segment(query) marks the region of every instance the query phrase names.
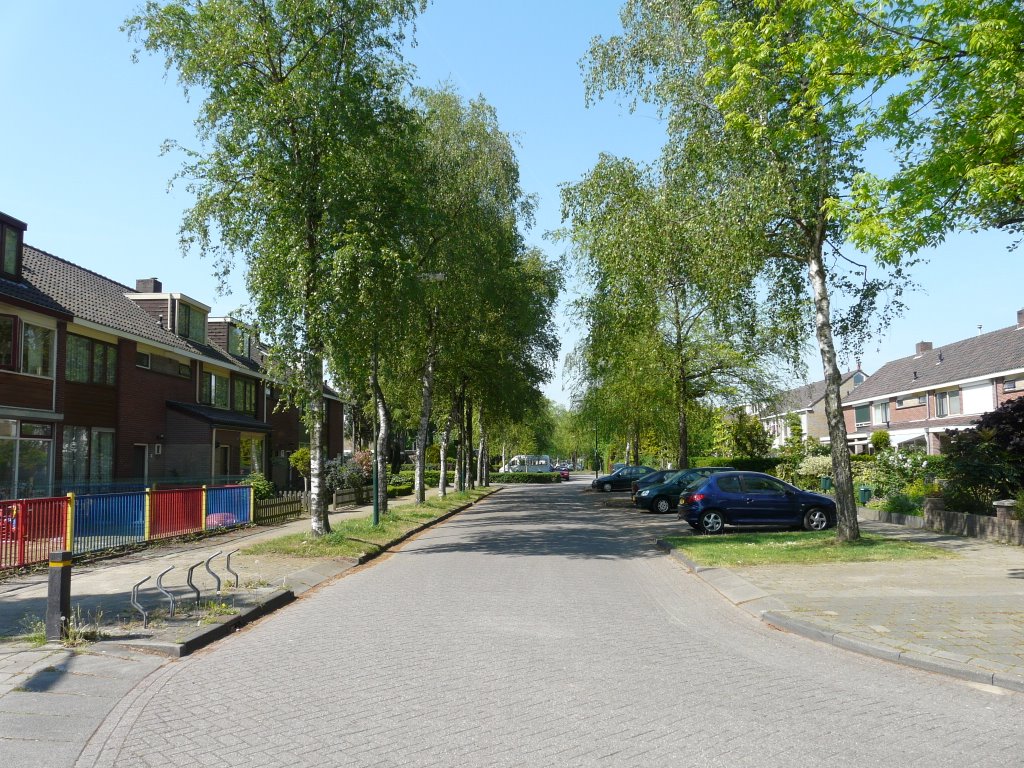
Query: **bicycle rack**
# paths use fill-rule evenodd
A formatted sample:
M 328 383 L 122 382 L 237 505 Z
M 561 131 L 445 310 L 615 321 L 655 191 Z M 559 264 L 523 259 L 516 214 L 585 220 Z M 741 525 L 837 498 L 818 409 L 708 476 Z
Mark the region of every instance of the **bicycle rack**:
M 138 588 L 152 577 L 147 576 L 133 586 L 132 591 L 131 604 L 142 616 L 143 624 L 143 628 L 148 628 L 148 614 L 138 601 Z
M 235 571 L 231 569 L 231 556 L 241 550 L 235 549 L 227 554 L 226 559 L 226 570 L 234 576 L 234 585 L 236 589 L 239 585 L 239 574 Z
M 213 571 L 210 566 L 210 562 L 216 557 L 222 554 L 222 551 L 218 551 L 209 557 L 205 562 L 205 567 L 207 571 L 216 581 L 216 596 L 219 597 L 221 593 L 221 577 Z
M 193 584 L 193 571 L 199 566 L 203 564 L 203 561 L 199 561 L 188 569 L 187 576 L 187 585 L 194 592 L 196 607 L 198 607 L 201 597 L 200 590 Z
M 163 587 L 162 580 L 165 575 L 175 568 L 173 564 L 158 575 L 156 581 L 156 587 L 163 595 L 167 597 L 169 604 L 169 610 L 168 617 L 175 617 L 175 599 L 173 595 Z

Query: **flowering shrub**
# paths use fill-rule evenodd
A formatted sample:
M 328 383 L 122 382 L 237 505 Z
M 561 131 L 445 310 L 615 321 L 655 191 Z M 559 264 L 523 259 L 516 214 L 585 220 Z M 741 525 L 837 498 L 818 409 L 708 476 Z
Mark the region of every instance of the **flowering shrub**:
M 367 466 L 365 470 L 356 457 L 349 459 L 342 457 L 337 457 L 325 463 L 325 484 L 330 492 L 347 488 L 361 490 L 369 481 L 372 476 Z
M 874 493 L 880 497 L 903 492 L 905 488 L 916 481 L 931 482 L 931 475 L 935 470 L 934 465 L 929 471 L 929 464 L 934 458 L 919 450 L 894 450 L 877 453 L 875 462 Z
M 830 456 L 816 455 L 810 455 L 803 459 L 800 463 L 796 471 L 797 475 L 810 481 L 816 484 L 819 478 L 825 476 L 831 477 L 833 472 L 832 460 Z

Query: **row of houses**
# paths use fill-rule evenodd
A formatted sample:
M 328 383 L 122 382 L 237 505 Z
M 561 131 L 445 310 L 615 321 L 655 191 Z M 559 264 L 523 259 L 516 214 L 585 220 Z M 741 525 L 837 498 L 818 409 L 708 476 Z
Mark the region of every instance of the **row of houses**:
M 0 498 L 24 498 L 117 487 L 226 482 L 259 470 L 283 489 L 302 484 L 288 465 L 287 456 L 308 441 L 297 412 L 278 408 L 280 393 L 262 369 L 264 351 L 242 326 L 227 317 L 210 317 L 210 307 L 184 294 L 165 290 L 157 278 L 144 278 L 129 287 L 24 243 L 27 224 L 0 212 Z M 342 454 L 344 447 L 343 403 L 325 386 L 325 443 L 329 457 Z
M 1024 310 L 1019 310 L 1013 325 L 936 348 L 931 342 L 918 342 L 913 354 L 887 363 L 872 375 L 858 369 L 844 373 L 841 391 L 849 448 L 856 453 L 867 452 L 873 431 L 886 430 L 893 445 L 918 448 L 930 454 L 942 453 L 944 439 L 952 432 L 972 426 L 981 415 L 1024 393 Z M 790 435 L 790 423 L 796 416 L 806 439 L 829 442 L 824 410 L 824 380 L 783 392 L 773 412 L 760 414 L 760 419 L 779 447 Z

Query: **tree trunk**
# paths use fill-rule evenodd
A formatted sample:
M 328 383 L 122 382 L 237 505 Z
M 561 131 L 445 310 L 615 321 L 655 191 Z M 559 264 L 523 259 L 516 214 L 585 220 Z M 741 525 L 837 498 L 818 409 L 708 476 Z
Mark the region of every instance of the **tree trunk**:
M 455 418 L 457 403 L 457 398 L 448 416 L 442 434 L 440 444 L 440 465 L 439 494 L 441 498 L 445 498 L 447 494 L 447 480 L 448 458 L 447 456 L 453 422 Z
M 309 352 L 307 357 L 306 372 L 306 383 L 309 401 L 307 421 L 309 436 L 310 466 L 309 489 L 311 521 L 311 531 L 314 536 L 324 535 L 331 532 L 329 520 L 325 485 L 323 481 L 323 464 L 324 408 L 322 370 L 322 359 L 317 355 Z
M 387 513 L 387 483 L 389 475 L 388 470 L 387 451 L 390 429 L 390 412 L 383 393 L 379 385 L 376 354 L 374 354 L 372 364 L 370 380 L 371 387 L 374 397 L 378 423 L 378 430 L 376 438 L 374 459 L 378 480 L 377 495 L 378 511 L 381 516 Z
M 429 432 L 429 427 L 432 409 L 434 371 L 436 356 L 436 349 L 433 339 L 433 321 L 432 316 L 428 322 L 428 348 L 427 357 L 422 378 L 422 393 L 420 418 L 416 441 L 416 461 L 414 479 L 415 502 L 421 505 L 425 500 L 425 454 Z
M 478 416 L 479 432 L 479 438 L 477 460 L 477 476 L 481 487 L 487 487 L 489 483 L 487 475 L 489 462 L 487 455 L 487 440 L 482 407 Z
M 469 490 L 475 488 L 476 468 L 473 458 L 473 413 L 472 398 L 467 396 L 466 401 L 465 415 L 466 423 L 466 437 L 465 441 L 466 447 L 466 469 L 467 481 L 466 486 Z
M 808 270 L 814 296 L 815 314 L 815 329 L 824 371 L 825 383 L 825 408 L 828 427 L 833 468 L 833 479 L 837 509 L 837 540 L 841 542 L 857 540 L 860 536 L 853 487 L 851 464 L 841 400 L 841 373 L 838 367 L 830 321 L 830 305 L 822 252 L 824 221 L 819 226 L 819 234 L 809 256 Z
M 688 420 L 686 408 L 687 390 L 687 380 L 685 374 L 684 364 L 680 361 L 679 380 L 678 385 L 679 389 L 678 418 L 678 442 L 679 457 L 678 469 L 689 469 Z

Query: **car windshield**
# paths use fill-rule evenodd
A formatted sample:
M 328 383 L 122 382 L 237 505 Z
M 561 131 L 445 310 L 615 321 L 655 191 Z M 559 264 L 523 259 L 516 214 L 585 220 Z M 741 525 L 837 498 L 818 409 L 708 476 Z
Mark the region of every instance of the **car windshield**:
M 695 491 L 703 485 L 708 479 L 704 477 L 696 477 L 684 487 L 683 492 L 690 492 Z

